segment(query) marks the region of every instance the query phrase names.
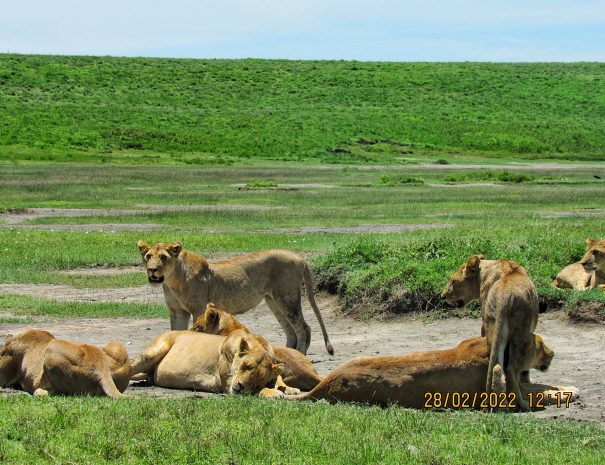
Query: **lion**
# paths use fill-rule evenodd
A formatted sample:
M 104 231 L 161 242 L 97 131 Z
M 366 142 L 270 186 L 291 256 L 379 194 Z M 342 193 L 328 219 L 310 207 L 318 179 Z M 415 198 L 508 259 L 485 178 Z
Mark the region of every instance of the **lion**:
M 590 238 L 586 239 L 587 247 L 585 254 L 581 260 L 567 266 L 560 271 L 551 285 L 556 288 L 566 289 L 583 290 L 592 289 L 597 287 L 605 291 L 605 240 L 597 241 Z
M 334 354 L 320 311 L 314 299 L 311 271 L 303 258 L 292 252 L 284 250 L 269 250 L 252 253 L 231 259 L 209 264 L 204 257 L 182 249 L 181 242 L 148 244 L 140 239 L 138 247 L 146 267 L 149 282 L 153 285 L 162 284 L 165 300 L 170 311 L 170 330 L 186 330 L 192 315 L 194 322 L 202 313 L 210 301 L 236 314 L 244 313 L 257 305 L 264 299 L 286 334 L 286 346 L 306 354 L 311 338 L 310 328 L 303 318 L 301 303 L 301 287 L 304 281 L 308 300 L 319 322 L 327 351 Z
M 55 394 L 88 395 L 103 395 L 115 398 L 121 397 L 128 386 L 130 377 L 130 364 L 127 352 L 123 344 L 115 340 L 102 349 L 92 345 L 75 343 L 70 341 L 57 339 L 50 333 L 44 330 L 28 329 L 8 338 L 0 352 L 0 386 L 18 385 L 27 392 L 36 396 Z
M 537 324 L 539 305 L 537 293 L 534 285 L 523 267 L 510 260 L 485 260 L 483 256 L 471 256 L 451 277 L 442 295 L 448 303 L 463 307 L 475 300 L 480 299 L 482 308 L 482 335 L 486 336 L 490 352 L 490 359 L 487 373 L 486 390 L 488 394 L 492 392 L 493 370 L 497 363 L 504 369 L 507 390 L 516 394 L 519 406 L 524 411 L 530 410 L 526 400 L 522 398 L 519 385 L 520 381 L 529 381 L 528 373 L 523 373 L 523 361 L 528 348 L 531 344 L 531 336 Z
M 588 238 L 587 241 L 587 250 L 580 263 L 584 268 L 586 272 L 592 272 L 592 278 L 590 284 L 590 288 L 598 287 L 602 290 L 605 290 L 605 240 L 598 241 Z
M 297 350 L 285 347 L 272 347 L 277 362 L 282 363 L 284 367 L 281 377 L 286 385 L 306 391 L 310 390 L 318 384 L 322 378 L 317 372 L 311 361 Z M 246 333 L 252 334 L 251 330 L 226 311 L 211 303 L 208 304 L 204 313 L 194 321 L 190 330 L 211 334 L 226 336 L 235 331 L 243 331 Z M 268 342 L 261 336 L 255 335 L 259 340 L 269 346 Z
M 257 393 L 264 388 L 275 386 L 283 369 L 281 364 L 276 363 L 261 341 L 253 335 L 237 331 L 226 337 L 184 330 L 176 330 L 164 333 L 154 339 L 145 350 L 132 361 L 131 379 L 138 380 L 146 377 L 159 387 L 232 394 L 241 393 Z
M 489 351 L 486 337 L 476 337 L 463 340 L 459 345 L 452 349 L 411 353 L 406 355 L 358 357 L 341 364 L 329 374 L 310 392 L 286 398 L 291 399 L 325 400 L 331 403 L 340 402 L 353 402 L 386 406 L 392 404 L 397 404 L 404 407 L 422 409 L 431 405 L 440 407 L 433 402 L 436 394 L 440 395 L 441 407 L 454 408 L 484 408 L 481 404 L 486 386 L 485 382 L 489 363 Z M 536 368 L 543 371 L 550 366 L 554 353 L 543 341 L 541 337 L 532 335 L 534 339 L 524 356 L 523 369 Z M 572 392 L 574 401 L 579 395 L 578 388 L 567 388 L 544 385 L 523 384 L 524 394 L 540 392 L 565 391 Z

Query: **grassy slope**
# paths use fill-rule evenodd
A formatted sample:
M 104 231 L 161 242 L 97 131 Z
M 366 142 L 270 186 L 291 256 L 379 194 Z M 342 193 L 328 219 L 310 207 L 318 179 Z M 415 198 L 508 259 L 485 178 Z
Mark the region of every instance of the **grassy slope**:
M 601 158 L 605 149 L 605 63 L 553 64 L 403 63 L 321 62 L 303 61 L 134 59 L 98 57 L 65 57 L 0 55 L 0 155 L 5 158 L 86 159 L 110 159 L 110 152 L 122 153 L 123 158 L 140 161 L 161 159 L 202 163 L 221 163 L 241 158 L 314 159 L 334 162 L 384 160 L 368 146 L 358 146 L 357 140 L 389 140 L 414 146 L 406 147 L 393 146 L 389 158 L 411 151 L 422 153 L 430 149 L 476 151 L 571 158 Z
M 167 400 L 149 399 L 112 400 L 88 398 L 39 399 L 23 397 L 0 399 L 0 461 L 13 464 L 48 463 L 74 463 L 169 464 L 173 463 L 244 464 L 262 463 L 309 464 L 413 463 L 432 464 L 482 463 L 489 464 L 514 463 L 547 463 L 552 464 L 583 463 L 602 463 L 604 434 L 599 426 L 561 421 L 543 421 L 504 414 L 485 414 L 466 412 L 433 413 L 413 411 L 396 407 L 384 409 L 345 405 L 334 406 L 302 402 L 270 401 L 241 397 Z

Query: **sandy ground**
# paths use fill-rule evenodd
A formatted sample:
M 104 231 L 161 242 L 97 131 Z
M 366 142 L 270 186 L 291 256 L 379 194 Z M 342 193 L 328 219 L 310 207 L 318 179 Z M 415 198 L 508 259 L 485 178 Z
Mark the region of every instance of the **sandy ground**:
M 308 304 L 304 302 L 305 318 L 312 328 L 313 337 L 308 355 L 323 375 L 351 357 L 364 355 L 405 354 L 413 351 L 450 348 L 465 338 L 479 335 L 479 320 L 453 318 L 428 322 L 419 317 L 403 317 L 385 320 L 365 322 L 339 315 L 337 298 L 330 296 L 319 296 L 318 301 L 336 352 L 332 357 L 325 350 L 317 322 Z M 550 369 L 544 373 L 532 371 L 532 380 L 543 383 L 579 387 L 582 397 L 569 408 L 548 407 L 545 411 L 523 414 L 541 417 L 593 421 L 605 425 L 605 411 L 601 406 L 604 399 L 605 339 L 605 326 L 572 324 L 560 312 L 541 315 L 537 330 L 555 350 L 556 356 Z M 163 319 L 102 318 L 98 319 L 48 319 L 35 326 L 51 331 L 56 337 L 103 345 L 117 338 L 125 343 L 131 356 L 140 353 L 154 337 L 169 329 L 168 321 Z M 0 293 L 20 293 L 60 300 L 154 302 L 162 301 L 161 290 L 147 286 L 125 289 L 75 289 L 68 286 L 1 285 Z M 240 317 L 241 321 L 276 345 L 284 344 L 285 338 L 281 329 L 264 303 Z M 127 392 L 135 396 L 190 396 L 191 392 L 165 389 L 150 386 L 133 386 Z M 21 324 L 0 324 L 0 342 L 10 335 L 28 326 Z M 0 389 L 0 395 L 13 395 L 19 392 L 9 389 Z

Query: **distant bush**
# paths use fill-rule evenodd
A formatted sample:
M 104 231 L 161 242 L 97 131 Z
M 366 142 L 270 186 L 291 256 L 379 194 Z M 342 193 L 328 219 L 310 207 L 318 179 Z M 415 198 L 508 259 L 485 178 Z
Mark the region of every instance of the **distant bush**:
M 434 163 L 438 164 L 445 165 L 449 164 L 449 161 L 445 159 L 439 159 Z
M 513 173 L 509 171 L 503 171 L 499 172 L 494 170 L 474 170 L 476 171 L 460 172 L 446 176 L 443 180 L 450 183 L 465 182 L 493 182 L 516 183 L 521 183 L 536 181 L 536 176 L 520 173 Z M 540 180 L 547 180 L 547 177 L 541 177 Z
M 421 178 L 405 176 L 397 176 L 385 175 L 380 178 L 378 185 L 391 186 L 410 184 L 423 184 L 424 180 Z

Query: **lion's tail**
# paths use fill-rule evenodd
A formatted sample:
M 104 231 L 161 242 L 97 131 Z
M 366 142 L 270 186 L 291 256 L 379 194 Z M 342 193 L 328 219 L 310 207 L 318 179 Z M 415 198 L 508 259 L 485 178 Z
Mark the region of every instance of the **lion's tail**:
M 320 325 L 324 340 L 327 351 L 330 355 L 334 355 L 334 350 L 326 330 L 321 313 L 314 298 L 313 289 L 313 281 L 312 274 L 307 264 L 305 262 L 304 271 L 304 278 L 306 290 L 307 297 L 311 306 Z

